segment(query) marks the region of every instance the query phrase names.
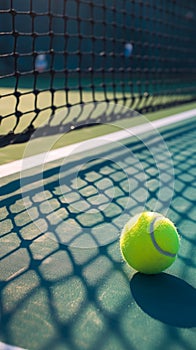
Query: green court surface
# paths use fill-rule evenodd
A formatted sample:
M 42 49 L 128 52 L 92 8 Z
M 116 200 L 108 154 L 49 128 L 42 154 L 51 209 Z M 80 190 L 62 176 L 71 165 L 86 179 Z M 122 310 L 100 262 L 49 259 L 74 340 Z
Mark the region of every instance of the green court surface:
M 56 149 L 63 146 L 68 145 L 86 140 L 92 138 L 106 134 L 118 131 L 119 129 L 119 121 L 114 120 L 111 124 L 111 120 L 108 124 L 106 121 L 101 125 L 97 125 L 76 130 L 69 132 L 59 133 L 59 137 L 57 139 L 56 135 L 46 136 L 42 137 L 42 143 L 48 143 L 52 144 L 52 149 Z M 121 118 L 120 123 L 120 128 L 129 128 L 138 125 L 142 124 L 148 121 L 153 121 L 172 115 L 186 111 L 191 110 L 196 108 L 196 103 L 190 103 L 155 112 L 144 115 L 139 114 L 135 117 L 128 118 L 124 117 Z M 26 147 L 26 143 L 19 143 L 14 145 L 10 144 L 4 147 L 0 147 L 0 165 L 22 158 Z M 77 114 L 81 113 L 81 118 L 85 119 L 85 112 L 80 113 L 82 108 L 79 106 L 75 106 L 71 108 L 71 112 L 69 118 L 70 119 L 74 118 Z M 34 149 L 34 153 L 40 153 L 40 138 L 38 138 L 30 141 Z M 63 108 L 62 112 L 58 113 L 57 114 L 52 123 L 57 123 L 57 125 L 60 123 L 61 119 L 63 120 L 65 116 L 65 108 Z M 7 133 L 13 125 L 8 122 L 6 123 L 2 123 L 1 128 L 1 133 Z M 29 121 L 28 116 L 25 116 L 24 121 L 19 124 L 19 132 L 21 132 L 25 126 L 25 119 L 27 125 Z M 87 113 L 94 107 L 94 103 L 90 103 L 88 108 Z M 105 103 L 100 103 L 100 106 L 105 106 Z M 96 116 L 96 113 L 94 113 L 94 120 Z M 65 124 L 69 121 L 65 119 Z M 15 123 L 14 122 L 14 118 L 10 119 Z M 112 102 L 109 106 L 113 106 Z M 6 107 L 3 103 L 4 108 Z M 41 120 L 39 118 L 38 122 Z M 22 128 L 20 131 L 20 127 Z
M 0 288 L 1 298 L 0 341 L 31 350 L 196 350 L 196 254 L 196 210 L 195 206 L 196 186 L 196 151 L 195 147 L 196 131 L 196 119 L 192 118 L 163 128 L 154 136 L 149 133 L 143 136 L 130 138 L 91 150 L 73 154 L 55 162 L 46 164 L 43 170 L 39 167 L 10 176 L 1 179 L 0 210 L 0 235 L 1 239 L 0 262 Z M 119 247 L 119 234 L 126 221 L 133 215 L 141 211 L 155 209 L 168 216 L 178 228 L 181 240 L 181 247 L 175 263 L 162 274 L 151 276 L 143 275 L 130 268 L 122 259 Z

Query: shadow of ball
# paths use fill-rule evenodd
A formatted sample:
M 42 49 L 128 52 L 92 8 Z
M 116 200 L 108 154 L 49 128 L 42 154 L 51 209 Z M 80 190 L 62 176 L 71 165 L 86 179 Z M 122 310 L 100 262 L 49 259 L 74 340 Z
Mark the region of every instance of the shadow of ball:
M 196 327 L 196 289 L 189 284 L 177 277 L 164 273 L 156 275 L 145 275 L 140 273 L 136 273 L 131 280 L 130 285 L 132 294 L 136 302 L 142 310 L 150 316 L 164 323 L 177 327 L 187 328 Z

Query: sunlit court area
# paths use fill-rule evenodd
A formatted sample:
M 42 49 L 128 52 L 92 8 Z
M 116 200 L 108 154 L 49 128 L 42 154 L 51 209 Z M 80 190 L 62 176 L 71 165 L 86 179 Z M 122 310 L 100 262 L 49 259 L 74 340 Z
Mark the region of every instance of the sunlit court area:
M 196 343 L 196 115 L 196 2 L 192 0 L 57 0 L 2 0 L 0 4 L 0 350 L 196 350 Z

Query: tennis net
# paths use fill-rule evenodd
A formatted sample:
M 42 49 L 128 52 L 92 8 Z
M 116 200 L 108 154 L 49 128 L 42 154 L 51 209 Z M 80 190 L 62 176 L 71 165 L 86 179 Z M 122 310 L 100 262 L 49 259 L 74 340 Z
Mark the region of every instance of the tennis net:
M 1 38 L 0 57 L 0 145 L 26 141 L 38 126 L 44 136 L 45 132 L 44 125 L 47 125 L 47 133 L 54 133 L 71 130 L 81 125 L 81 117 L 83 105 L 89 103 L 106 102 L 119 103 L 137 111 L 144 113 L 196 100 L 196 2 L 192 0 L 187 1 L 177 0 L 109 0 L 92 1 L 86 0 L 50 0 L 46 1 L 30 0 L 19 2 L 12 0 L 3 0 L 0 5 L 0 34 Z M 82 125 L 91 125 L 91 113 L 82 116 Z M 115 119 L 115 113 L 108 116 L 106 112 L 101 122 Z M 74 105 L 80 107 L 74 115 L 69 112 Z

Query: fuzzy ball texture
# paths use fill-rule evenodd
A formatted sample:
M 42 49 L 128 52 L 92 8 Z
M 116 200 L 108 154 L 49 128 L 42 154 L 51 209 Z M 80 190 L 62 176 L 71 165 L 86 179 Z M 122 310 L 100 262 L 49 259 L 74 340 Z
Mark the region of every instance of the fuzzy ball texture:
M 161 272 L 170 266 L 175 261 L 180 245 L 178 232 L 174 225 L 170 220 L 159 213 L 153 212 L 144 212 L 135 216 L 131 219 L 128 222 L 124 227 L 120 239 L 120 247 L 123 258 L 131 267 L 140 272 L 146 274 L 156 274 Z

